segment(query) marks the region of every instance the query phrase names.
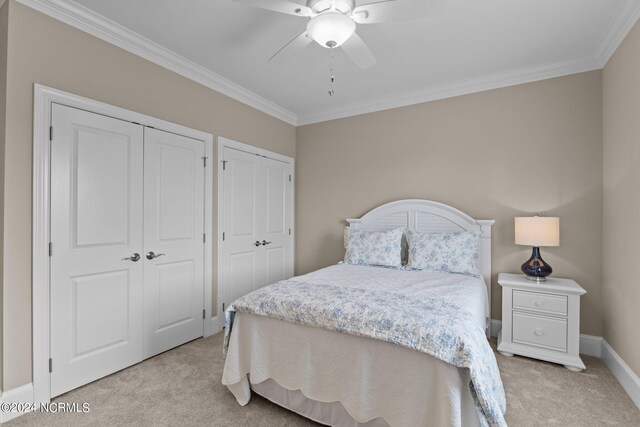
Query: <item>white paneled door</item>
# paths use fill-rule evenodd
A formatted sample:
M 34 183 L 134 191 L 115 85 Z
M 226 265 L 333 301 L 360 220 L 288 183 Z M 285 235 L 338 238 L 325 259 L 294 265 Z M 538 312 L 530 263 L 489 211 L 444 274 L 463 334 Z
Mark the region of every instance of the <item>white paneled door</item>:
M 203 142 L 155 129 L 145 128 L 144 157 L 144 234 L 145 250 L 143 262 L 144 270 L 144 310 L 143 357 L 150 357 L 203 335 L 203 295 L 204 193 Z
M 51 113 L 56 134 L 51 153 L 51 239 L 54 243 L 51 266 L 51 357 L 55 364 L 51 377 L 51 395 L 55 396 L 140 361 L 142 345 L 142 329 L 143 171 L 143 130 L 141 126 L 72 108 L 54 105 Z
M 222 153 L 223 168 L 222 223 L 223 238 L 221 249 L 221 301 L 225 307 L 241 296 L 268 284 L 291 277 L 293 273 L 292 202 L 292 163 L 270 158 L 254 153 L 225 146 Z
M 53 104 L 52 111 L 54 136 L 51 146 L 51 296 L 50 305 L 51 345 L 51 396 L 56 396 L 202 335 L 203 331 L 203 265 L 204 181 L 202 160 L 204 149 L 202 142 L 144 127 L 140 125 L 69 107 Z
M 291 164 L 263 157 L 261 161 L 261 173 L 263 182 L 261 190 L 264 194 L 264 204 L 261 208 L 264 213 L 264 225 L 262 242 L 265 255 L 265 267 L 263 284 L 270 284 L 291 277 L 293 273 L 293 252 L 291 231 L 292 221 L 292 171 Z
M 253 154 L 225 147 L 223 155 L 224 168 L 223 203 L 223 241 L 222 246 L 223 254 L 221 259 L 224 289 L 222 302 L 227 304 L 261 286 L 265 284 L 264 274 L 265 252 L 261 242 L 262 237 L 261 232 L 265 227 L 265 217 L 260 211 L 259 207 L 264 205 L 264 192 L 259 188 L 262 183 L 261 176 L 261 158 Z

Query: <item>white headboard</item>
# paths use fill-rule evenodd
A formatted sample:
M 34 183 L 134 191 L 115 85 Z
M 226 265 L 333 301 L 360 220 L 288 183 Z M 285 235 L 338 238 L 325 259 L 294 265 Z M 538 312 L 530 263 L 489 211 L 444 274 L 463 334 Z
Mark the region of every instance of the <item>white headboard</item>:
M 359 219 L 347 219 L 350 228 L 369 230 L 385 230 L 400 227 L 404 227 L 415 231 L 430 232 L 481 231 L 481 239 L 478 262 L 478 266 L 487 287 L 488 299 L 488 305 L 487 309 L 488 319 L 491 319 L 491 228 L 495 220 L 476 220 L 465 213 L 453 207 L 440 203 L 428 200 L 410 199 L 392 202 L 382 205 L 372 210 Z

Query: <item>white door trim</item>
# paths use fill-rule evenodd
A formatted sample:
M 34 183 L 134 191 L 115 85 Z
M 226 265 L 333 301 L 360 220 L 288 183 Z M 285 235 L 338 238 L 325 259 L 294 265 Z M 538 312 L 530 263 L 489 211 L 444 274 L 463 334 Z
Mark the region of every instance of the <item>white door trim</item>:
M 213 268 L 212 261 L 213 240 L 212 219 L 213 177 L 210 165 L 213 153 L 213 135 L 100 102 L 37 84 L 34 84 L 33 190 L 32 245 L 32 305 L 33 339 L 32 359 L 34 403 L 48 403 L 50 399 L 50 379 L 48 362 L 50 351 L 50 261 L 49 257 L 50 215 L 50 152 L 49 135 L 51 124 L 51 107 L 53 102 L 132 122 L 204 141 L 206 156 L 209 161 L 205 170 L 205 232 L 208 240 L 204 250 L 204 278 L 205 337 L 215 331 L 212 326 L 216 321 L 211 318 L 212 287 L 205 285 L 211 282 Z
M 219 137 L 217 155 L 218 162 L 217 169 L 217 263 L 217 287 L 218 291 L 217 308 L 217 314 L 219 329 L 224 326 L 225 318 L 222 306 L 225 288 L 224 290 L 221 285 L 222 281 L 222 269 L 219 267 L 222 265 L 223 219 L 223 196 L 224 192 L 223 169 L 223 165 L 222 161 L 225 148 L 230 148 L 285 162 L 291 164 L 292 170 L 292 181 L 293 189 L 291 193 L 292 212 L 291 229 L 292 246 L 291 259 L 292 270 L 295 272 L 295 168 L 295 159 L 291 157 L 276 153 L 263 149 L 222 137 Z

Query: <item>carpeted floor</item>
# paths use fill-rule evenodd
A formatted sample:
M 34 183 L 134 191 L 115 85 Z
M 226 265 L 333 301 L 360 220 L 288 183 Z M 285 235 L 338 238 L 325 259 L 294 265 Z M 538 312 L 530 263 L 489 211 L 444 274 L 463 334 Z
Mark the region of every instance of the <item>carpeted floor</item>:
M 70 403 L 90 403 L 89 413 L 30 413 L 5 424 L 9 427 L 30 426 L 57 426 L 70 427 L 84 425 L 109 426 L 313 426 L 317 425 L 256 395 L 247 407 L 240 407 L 231 394 L 220 382 L 224 361 L 222 355 L 222 333 L 212 337 L 197 340 L 61 396 L 54 401 Z M 573 373 L 560 366 L 519 357 L 509 357 L 497 356 L 507 395 L 508 408 L 506 418 L 509 426 L 640 426 L 640 412 L 599 358 L 582 357 L 588 368 L 581 373 Z

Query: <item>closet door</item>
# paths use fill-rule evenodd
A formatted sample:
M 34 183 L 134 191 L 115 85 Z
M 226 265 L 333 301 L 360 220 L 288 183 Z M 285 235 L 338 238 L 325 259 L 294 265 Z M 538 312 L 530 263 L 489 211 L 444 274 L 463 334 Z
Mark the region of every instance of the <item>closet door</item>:
M 265 218 L 265 227 L 262 234 L 264 236 L 262 241 L 265 252 L 265 284 L 270 284 L 293 276 L 292 261 L 292 239 L 290 234 L 292 217 L 292 184 L 291 179 L 292 171 L 291 164 L 267 158 L 261 158 L 261 170 L 263 178 L 263 190 L 265 194 L 263 211 Z
M 52 360 L 51 395 L 56 396 L 140 361 L 142 357 L 142 294 L 143 252 L 142 236 L 143 190 L 143 128 L 135 124 L 72 108 L 54 104 L 52 110 L 54 137 L 51 146 L 51 240 L 52 244 L 50 305 L 51 355 Z
M 199 337 L 203 336 L 204 281 L 204 142 L 150 128 L 145 128 L 144 157 L 144 251 L 141 262 L 144 267 L 144 312 L 143 357 L 149 357 Z
M 223 200 L 223 239 L 221 264 L 224 290 L 222 297 L 225 306 L 242 296 L 266 284 L 265 269 L 265 252 L 261 242 L 264 238 L 265 216 L 263 212 L 265 194 L 262 188 L 264 181 L 262 177 L 261 158 L 255 154 L 225 147 L 223 154 L 224 167 Z
M 286 162 L 231 148 L 225 147 L 223 151 L 223 218 L 222 222 L 223 240 L 221 250 L 221 283 L 219 284 L 222 303 L 227 306 L 238 298 L 263 286 L 291 277 L 293 273 L 292 238 L 291 232 L 292 222 L 292 165 Z

